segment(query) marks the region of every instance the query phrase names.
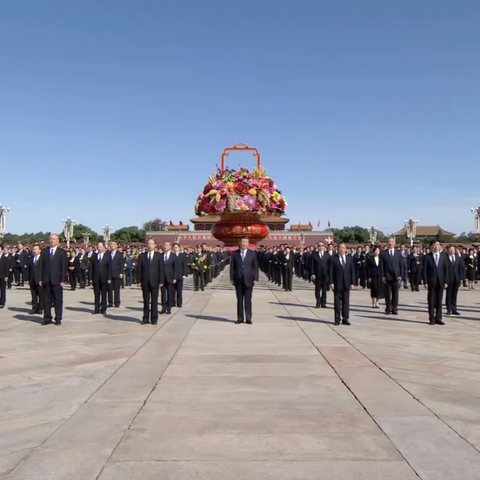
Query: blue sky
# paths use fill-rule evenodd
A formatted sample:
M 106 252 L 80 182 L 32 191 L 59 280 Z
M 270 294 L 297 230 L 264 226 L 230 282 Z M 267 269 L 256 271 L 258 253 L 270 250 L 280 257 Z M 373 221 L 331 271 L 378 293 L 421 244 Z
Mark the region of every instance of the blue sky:
M 346 1 L 307 0 L 179 1 L 82 0 L 74 2 L 25 0 L 0 4 L 0 202 L 12 208 L 7 224 L 9 232 L 61 230 L 61 219 L 70 216 L 98 231 L 106 222 L 115 228 L 139 224 L 155 216 L 175 221 L 192 218 L 194 202 L 225 148 L 241 141 L 259 149 L 263 165 L 285 194 L 289 203 L 287 214 L 293 223 L 321 220 L 323 228 L 329 219 L 334 227 L 356 224 L 378 226 L 389 232 L 400 228 L 407 217 L 414 216 L 423 224 L 439 225 L 456 232 L 473 229 L 473 216 L 468 209 L 479 204 L 480 84 L 480 3 L 476 0 L 385 0 Z M 253 156 L 231 156 L 230 165 L 254 166 Z

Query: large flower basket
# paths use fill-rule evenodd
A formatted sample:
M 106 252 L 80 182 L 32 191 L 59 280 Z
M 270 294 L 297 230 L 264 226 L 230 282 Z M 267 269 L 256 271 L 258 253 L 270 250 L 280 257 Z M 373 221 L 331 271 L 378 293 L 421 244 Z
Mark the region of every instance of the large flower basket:
M 254 245 L 263 240 L 269 235 L 270 231 L 269 227 L 262 221 L 262 216 L 256 213 L 245 212 L 234 212 L 221 215 L 220 221 L 215 224 L 212 231 L 212 235 L 218 240 L 223 242 L 227 246 L 238 246 L 239 240 L 245 237 L 249 238 L 249 243 Z

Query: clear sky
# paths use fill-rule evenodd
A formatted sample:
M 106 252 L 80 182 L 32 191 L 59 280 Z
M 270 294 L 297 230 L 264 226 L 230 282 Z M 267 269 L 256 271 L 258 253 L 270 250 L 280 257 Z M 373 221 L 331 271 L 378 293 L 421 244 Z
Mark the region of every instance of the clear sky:
M 388 233 L 401 228 L 405 219 L 413 215 L 423 224 L 438 224 L 457 233 L 474 228 L 470 208 L 480 203 L 480 1 L 476 0 L 241 0 L 140 0 L 24 0 L 0 2 L 0 203 L 12 207 L 6 227 L 12 232 L 61 230 L 61 219 L 70 216 L 98 231 L 105 222 L 115 228 L 139 224 L 155 216 L 175 222 L 191 218 L 196 197 L 212 173 L 224 147 L 243 142 L 260 149 L 262 164 L 286 195 L 291 223 L 332 223 L 333 228 L 354 224 L 379 226 Z M 253 156 L 231 156 L 230 166 L 254 166 Z

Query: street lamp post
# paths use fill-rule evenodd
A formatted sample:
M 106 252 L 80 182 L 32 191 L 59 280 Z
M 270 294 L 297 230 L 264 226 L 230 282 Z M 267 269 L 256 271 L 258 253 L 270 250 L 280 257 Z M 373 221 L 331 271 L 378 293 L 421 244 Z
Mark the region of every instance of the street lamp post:
M 416 227 L 418 223 L 418 220 L 414 220 L 411 216 L 410 219 L 404 221 L 404 224 L 406 228 L 406 233 L 407 239 L 408 237 L 410 241 L 410 245 L 413 246 L 413 243 L 416 236 Z
M 67 248 L 71 247 L 70 246 L 70 241 L 72 240 L 74 231 L 74 226 L 77 222 L 69 217 L 66 218 L 68 219 L 62 221 L 64 227 L 63 231 L 67 244 Z
M 475 228 L 475 232 L 476 234 L 480 234 L 480 206 L 476 207 L 478 208 L 471 208 L 471 211 L 474 215 Z
M 84 242 L 85 246 L 88 246 L 89 242 L 90 236 L 91 233 L 87 231 L 83 234 Z
M 370 229 L 369 236 L 371 244 L 373 245 L 376 243 L 377 239 L 377 230 L 375 226 L 372 226 Z
M 3 207 L 0 203 L 0 239 L 3 238 L 6 233 L 6 216 L 9 212 L 11 208 Z
M 107 225 L 103 226 L 105 227 L 102 227 L 103 235 L 104 242 L 107 243 L 110 241 L 111 235 L 111 227 Z

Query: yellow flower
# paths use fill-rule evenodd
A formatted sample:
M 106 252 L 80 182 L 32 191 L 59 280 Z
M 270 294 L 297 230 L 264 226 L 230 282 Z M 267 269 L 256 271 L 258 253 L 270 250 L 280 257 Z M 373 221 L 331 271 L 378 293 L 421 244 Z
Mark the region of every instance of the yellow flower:
M 248 192 L 250 195 L 254 196 L 258 193 L 257 192 L 255 188 L 251 188 Z
M 210 190 L 206 195 L 206 197 L 212 197 L 217 195 L 218 193 L 218 191 L 214 189 Z
M 226 185 L 227 190 L 229 191 L 233 191 L 233 187 L 234 183 L 232 182 L 227 182 Z
M 220 193 L 217 193 L 215 198 L 216 198 L 217 203 L 219 200 L 220 202 L 221 197 Z
M 271 195 L 271 198 L 276 202 L 278 202 L 280 198 L 280 194 L 276 191 Z
M 263 177 L 267 180 L 268 180 L 271 178 L 268 176 Z
M 248 210 L 248 206 L 244 204 L 241 206 L 241 210 L 246 211 Z

